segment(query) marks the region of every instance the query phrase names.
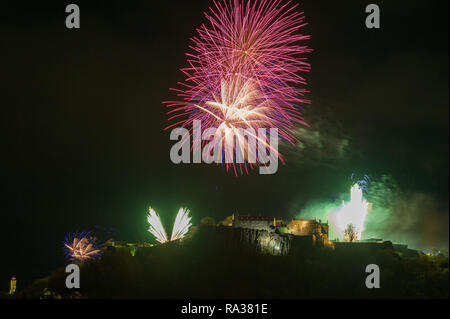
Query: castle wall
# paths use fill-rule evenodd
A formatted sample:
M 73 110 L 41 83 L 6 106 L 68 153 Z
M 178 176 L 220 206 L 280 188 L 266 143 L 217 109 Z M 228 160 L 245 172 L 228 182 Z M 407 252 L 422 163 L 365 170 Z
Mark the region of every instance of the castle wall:
M 334 242 L 334 246 L 336 251 L 345 251 L 349 252 L 356 251 L 367 251 L 382 250 L 386 250 L 394 252 L 394 248 L 393 247 L 392 242 L 388 241 L 378 242 L 361 242 L 355 241 L 357 242 Z
M 288 233 L 297 236 L 312 236 L 313 240 L 313 244 L 317 244 L 324 245 L 328 242 L 328 224 L 321 223 L 314 220 L 293 220 L 287 224 L 286 231 Z
M 265 220 L 237 220 L 233 223 L 233 227 L 238 228 L 243 228 L 257 230 L 265 230 L 269 232 L 273 232 L 274 230 L 273 225 L 273 221 Z

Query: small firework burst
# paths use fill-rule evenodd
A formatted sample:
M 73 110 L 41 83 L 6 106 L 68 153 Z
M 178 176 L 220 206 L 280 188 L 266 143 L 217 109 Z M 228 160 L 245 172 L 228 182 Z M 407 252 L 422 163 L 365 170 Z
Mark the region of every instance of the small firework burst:
M 73 261 L 83 262 L 100 256 L 102 252 L 101 247 L 97 243 L 97 238 L 90 233 L 92 232 L 79 232 L 77 233 L 70 233 L 66 236 L 63 247 L 65 255 L 68 260 Z
M 158 242 L 162 244 L 166 243 L 170 241 L 174 241 L 183 238 L 188 233 L 189 229 L 192 224 L 190 222 L 191 218 L 189 215 L 190 211 L 186 208 L 180 208 L 176 217 L 171 236 L 169 240 L 164 227 L 159 216 L 150 206 L 149 210 L 149 214 L 147 220 L 150 225 L 148 230 L 155 238 Z

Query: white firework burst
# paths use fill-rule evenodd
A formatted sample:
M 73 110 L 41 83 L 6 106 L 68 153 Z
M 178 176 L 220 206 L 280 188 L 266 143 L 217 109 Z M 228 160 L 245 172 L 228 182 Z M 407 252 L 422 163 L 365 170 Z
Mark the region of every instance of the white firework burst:
M 155 237 L 158 242 L 162 244 L 166 243 L 170 241 L 174 241 L 182 238 L 188 233 L 189 229 L 192 224 L 190 223 L 191 219 L 189 215 L 189 209 L 185 208 L 180 208 L 176 217 L 171 236 L 169 240 L 164 227 L 159 216 L 150 206 L 149 210 L 149 214 L 147 218 L 149 225 L 150 225 L 148 231 Z

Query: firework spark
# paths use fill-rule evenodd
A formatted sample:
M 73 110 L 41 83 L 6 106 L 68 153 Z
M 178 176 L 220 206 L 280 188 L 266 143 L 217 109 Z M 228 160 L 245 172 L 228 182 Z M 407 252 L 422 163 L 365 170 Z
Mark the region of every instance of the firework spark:
M 171 236 L 171 241 L 177 240 L 182 238 L 186 235 L 189 230 L 189 229 L 192 224 L 190 223 L 191 217 L 189 217 L 189 210 L 184 208 L 180 208 L 175 220 Z
M 158 214 L 150 207 L 149 210 L 149 214 L 147 218 L 148 222 L 150 225 L 148 231 L 155 236 L 156 240 L 161 243 L 165 243 L 168 242 L 167 236 L 165 230 L 163 226 L 160 218 Z
M 332 224 L 334 229 L 340 238 L 345 238 L 345 231 L 350 224 L 356 234 L 356 239 L 361 240 L 361 235 L 364 230 L 364 226 L 366 217 L 369 209 L 369 204 L 364 198 L 363 194 L 363 190 L 357 182 L 356 184 L 351 187 L 350 196 L 350 200 L 347 204 L 343 201 L 342 207 L 335 211 L 330 214 L 330 220 Z
M 298 74 L 311 69 L 303 54 L 312 51 L 307 47 L 298 44 L 310 37 L 296 32 L 305 25 L 303 13 L 296 11 L 297 6 L 288 2 L 283 4 L 281 0 L 236 1 L 224 3 L 215 0 L 209 13 L 205 13 L 208 25 L 203 24 L 197 31 L 197 36 L 192 38 L 191 53 L 187 53 L 189 66 L 180 70 L 187 76 L 180 89 L 174 89 L 182 100 L 164 102 L 169 108 L 169 121 L 174 122 L 165 129 L 176 126 L 187 127 L 192 133 L 192 124 L 195 119 L 202 122 L 202 130 L 215 127 L 222 135 L 221 145 L 228 150 L 235 147 L 233 136 L 240 141 L 243 148 L 249 150 L 242 129 L 277 128 L 281 138 L 293 145 L 297 140 L 291 132 L 296 123 L 307 125 L 304 121 L 299 105 L 310 102 L 304 99 L 306 80 Z M 233 165 L 235 174 L 239 174 L 234 164 L 226 164 L 227 171 Z M 248 163 L 252 166 L 248 155 L 244 164 L 246 173 Z M 263 140 L 264 146 L 269 147 L 268 141 Z M 277 152 L 277 157 L 283 162 L 282 156 Z M 243 173 L 242 166 L 239 173 Z
M 90 232 L 82 232 L 80 233 L 69 234 L 66 238 L 64 244 L 64 248 L 65 254 L 68 260 L 74 261 L 78 261 L 83 262 L 88 260 L 99 256 L 102 252 L 101 248 L 96 245 L 96 239 L 93 235 L 92 237 Z
M 354 173 L 353 172 L 350 179 L 353 181 L 357 180 L 356 181 L 356 182 L 362 190 L 364 193 L 368 194 L 369 190 L 369 185 L 371 181 L 370 177 L 366 174 L 360 179 L 358 179 L 356 178 Z

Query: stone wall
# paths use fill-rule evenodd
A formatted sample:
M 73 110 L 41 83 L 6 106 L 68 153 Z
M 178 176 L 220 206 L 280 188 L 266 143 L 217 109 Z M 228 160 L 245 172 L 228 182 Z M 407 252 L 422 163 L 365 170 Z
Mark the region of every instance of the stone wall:
M 244 215 L 238 215 L 234 216 L 233 214 L 233 219 L 232 228 L 243 228 L 248 229 L 265 230 L 271 232 L 275 230 L 275 224 L 274 226 L 275 218 L 273 217 L 258 216 Z
M 261 220 L 250 221 L 246 220 L 236 220 L 233 225 L 233 227 L 238 228 L 250 229 L 257 230 L 264 230 L 269 231 L 269 232 L 274 230 L 273 223 L 273 221 Z
M 312 220 L 293 220 L 287 224 L 286 231 L 287 233 L 292 234 L 296 236 L 313 236 L 314 244 L 321 245 L 326 245 L 328 241 L 328 224 L 323 223 Z

